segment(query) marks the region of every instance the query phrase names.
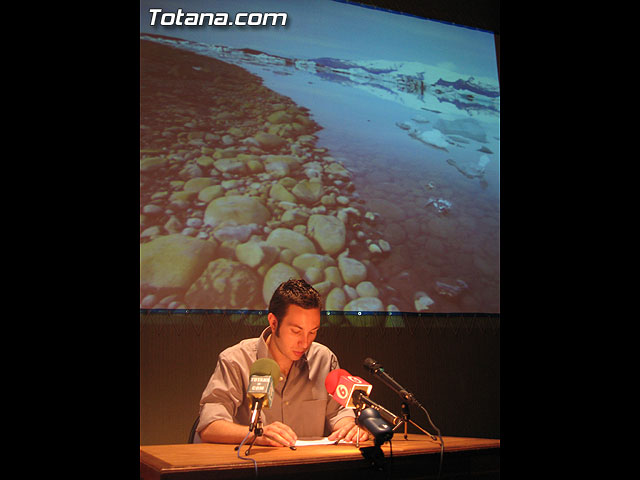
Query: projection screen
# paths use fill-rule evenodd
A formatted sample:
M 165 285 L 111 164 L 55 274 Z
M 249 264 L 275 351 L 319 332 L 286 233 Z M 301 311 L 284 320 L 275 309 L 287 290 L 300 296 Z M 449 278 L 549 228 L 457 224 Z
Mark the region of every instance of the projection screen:
M 500 95 L 494 37 L 488 32 L 339 1 L 181 1 L 143 0 L 140 6 L 140 309 L 263 311 L 277 285 L 290 277 L 303 277 L 322 294 L 326 312 L 500 312 Z

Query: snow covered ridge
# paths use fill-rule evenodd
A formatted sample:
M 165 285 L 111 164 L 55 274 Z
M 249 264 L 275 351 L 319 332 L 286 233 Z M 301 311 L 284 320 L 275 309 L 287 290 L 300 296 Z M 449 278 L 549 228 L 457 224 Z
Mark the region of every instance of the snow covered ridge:
M 385 60 L 367 61 L 346 60 L 327 57 L 308 59 L 288 58 L 248 48 L 234 48 L 218 45 L 212 45 L 159 35 L 142 34 L 139 38 L 171 45 L 238 65 L 249 64 L 272 68 L 281 68 L 283 74 L 292 73 L 290 69 L 312 73 L 324 80 L 336 82 L 365 90 L 373 95 L 403 104 L 412 108 L 430 110 L 439 113 L 454 113 L 461 110 L 472 116 L 479 115 L 500 119 L 500 88 L 493 79 L 469 77 L 461 78 L 459 73 L 443 68 L 416 62 L 397 62 Z

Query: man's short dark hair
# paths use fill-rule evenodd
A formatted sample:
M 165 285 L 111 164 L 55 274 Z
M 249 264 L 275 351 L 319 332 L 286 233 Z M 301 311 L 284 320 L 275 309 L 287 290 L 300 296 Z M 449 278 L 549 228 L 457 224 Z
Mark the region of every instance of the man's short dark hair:
M 281 319 L 285 317 L 289 305 L 293 304 L 305 309 L 321 308 L 321 299 L 320 295 L 316 289 L 302 279 L 290 279 L 279 285 L 272 296 L 269 305 L 269 312 L 273 314 L 278 320 L 278 327 L 279 329 Z

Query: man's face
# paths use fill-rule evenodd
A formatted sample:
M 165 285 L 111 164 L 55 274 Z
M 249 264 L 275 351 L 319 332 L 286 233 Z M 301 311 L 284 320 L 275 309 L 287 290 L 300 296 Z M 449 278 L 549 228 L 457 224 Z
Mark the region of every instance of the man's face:
M 295 305 L 289 305 L 286 313 L 282 319 L 278 319 L 272 314 L 268 315 L 269 323 L 274 334 L 271 341 L 283 356 L 292 361 L 297 361 L 309 348 L 311 344 L 315 339 L 320 325 L 320 309 L 305 309 Z M 277 334 L 275 334 L 277 328 Z

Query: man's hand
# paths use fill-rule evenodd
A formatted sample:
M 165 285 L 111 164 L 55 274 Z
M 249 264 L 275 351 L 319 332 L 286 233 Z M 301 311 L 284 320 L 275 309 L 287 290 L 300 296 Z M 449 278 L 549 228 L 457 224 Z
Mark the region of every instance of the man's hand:
M 293 446 L 297 440 L 297 436 L 293 430 L 287 425 L 277 421 L 263 427 L 263 434 L 256 439 L 256 444 L 267 446 Z
M 361 427 L 359 430 L 359 438 L 358 435 L 358 428 L 353 418 L 349 417 L 345 417 L 336 423 L 333 431 L 327 439 L 331 441 L 343 440 L 347 442 L 356 442 L 357 439 L 361 442 L 368 440 L 369 436 L 367 431 Z

